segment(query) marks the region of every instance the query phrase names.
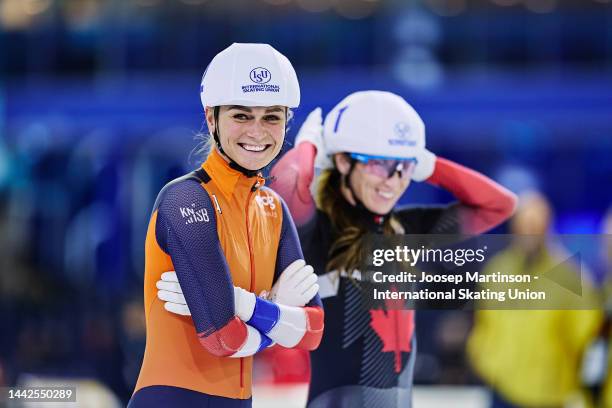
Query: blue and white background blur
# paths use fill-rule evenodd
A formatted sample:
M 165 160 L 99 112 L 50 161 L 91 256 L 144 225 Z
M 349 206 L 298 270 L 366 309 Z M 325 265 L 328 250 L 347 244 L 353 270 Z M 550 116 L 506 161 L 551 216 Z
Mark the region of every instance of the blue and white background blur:
M 285 54 L 295 65 L 302 88 L 302 102 L 286 138 L 290 143 L 307 113 L 318 105 L 326 112 L 351 91 L 376 88 L 398 93 L 414 106 L 426 123 L 428 146 L 433 152 L 483 172 L 518 193 L 526 189 L 540 189 L 555 209 L 554 231 L 569 234 L 600 234 L 602 220 L 612 199 L 612 2 L 606 0 L 87 0 L 0 0 L 0 386 L 57 378 L 94 382 L 111 402 L 125 404 L 133 390 L 144 349 L 142 289 L 145 230 L 155 197 L 164 183 L 197 167 L 200 158 L 190 155 L 204 121 L 198 91 L 203 70 L 214 55 L 233 42 L 266 42 Z M 463 354 L 470 319 L 455 321 L 453 312 L 432 312 L 417 320 L 420 347 L 415 377 L 417 384 L 446 386 L 467 390 L 478 384 Z M 412 185 L 402 203 L 448 202 L 451 196 L 425 185 Z M 264 384 L 270 374 L 262 367 L 257 374 Z M 601 282 L 604 274 L 595 270 L 595 280 Z

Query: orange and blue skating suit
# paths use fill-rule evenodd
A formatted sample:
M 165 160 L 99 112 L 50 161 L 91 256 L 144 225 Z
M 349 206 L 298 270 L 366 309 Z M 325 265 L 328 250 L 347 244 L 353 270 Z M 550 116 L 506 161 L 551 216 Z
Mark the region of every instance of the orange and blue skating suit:
M 269 290 L 282 271 L 295 260 L 303 258 L 295 227 L 284 202 L 270 189 L 263 187 L 264 179 L 258 176 L 248 177 L 230 167 L 217 151 L 213 151 L 201 168 L 166 185 L 157 198 L 148 228 L 145 247 L 144 299 L 147 334 L 145 355 L 131 405 L 136 406 L 137 397 L 146 390 L 161 386 L 166 391 L 175 389 L 229 399 L 250 400 L 253 356 L 235 357 L 245 345 L 251 332 L 256 328 L 261 350 L 271 343 L 267 335 L 283 316 L 276 304 L 258 298 L 253 316 L 247 323 L 235 316 L 233 285 L 257 294 Z M 156 284 L 162 273 L 175 270 L 192 317 L 173 314 L 164 309 L 164 302 L 158 299 Z M 323 312 L 320 299 L 317 294 L 302 310 L 306 317 L 304 331 L 295 347 L 311 350 L 318 346 L 323 332 Z

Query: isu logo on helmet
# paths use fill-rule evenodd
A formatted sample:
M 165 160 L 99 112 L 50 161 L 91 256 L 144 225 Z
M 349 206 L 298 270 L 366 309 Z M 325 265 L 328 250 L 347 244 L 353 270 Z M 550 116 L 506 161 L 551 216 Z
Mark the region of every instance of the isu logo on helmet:
M 406 139 L 408 135 L 410 132 L 410 127 L 407 123 L 403 122 L 399 122 L 395 124 L 394 129 L 397 136 L 402 139 Z
M 250 71 L 250 79 L 255 83 L 259 84 L 263 84 L 268 83 L 271 79 L 271 75 L 270 71 L 265 68 L 261 67 L 257 67 Z
M 398 139 L 389 139 L 389 144 L 391 145 L 412 146 L 416 146 L 416 141 L 408 138 L 411 133 L 411 129 L 410 125 L 405 122 L 399 122 L 394 125 L 394 132 Z
M 295 71 L 287 58 L 268 44 L 245 44 L 235 43 L 216 55 L 208 66 L 201 81 L 200 97 L 203 108 L 227 105 L 256 106 L 268 107 L 277 105 L 293 108 L 299 106 L 300 96 L 299 85 Z

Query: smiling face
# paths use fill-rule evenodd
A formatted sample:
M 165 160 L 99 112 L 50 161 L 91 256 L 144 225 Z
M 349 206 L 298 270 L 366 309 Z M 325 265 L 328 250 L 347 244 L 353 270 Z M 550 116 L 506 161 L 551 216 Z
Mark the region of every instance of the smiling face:
M 342 195 L 353 205 L 357 204 L 353 198 L 353 192 L 367 209 L 378 214 L 386 214 L 390 212 L 410 184 L 410 180 L 411 172 L 406 172 L 403 177 L 396 172 L 391 178 L 384 178 L 366 171 L 366 165 L 357 161 L 350 172 L 351 160 L 344 154 L 336 154 L 334 158 L 337 167 L 341 174 L 347 176 L 350 171 L 349 181 L 352 188 L 352 192 L 344 183 L 342 186 Z
M 218 124 L 220 142 L 225 153 L 241 166 L 250 170 L 258 170 L 268 165 L 279 153 L 283 145 L 286 121 L 286 108 L 281 106 L 263 107 L 229 106 L 220 106 Z M 206 107 L 206 118 L 210 133 L 213 134 L 215 127 L 214 108 Z

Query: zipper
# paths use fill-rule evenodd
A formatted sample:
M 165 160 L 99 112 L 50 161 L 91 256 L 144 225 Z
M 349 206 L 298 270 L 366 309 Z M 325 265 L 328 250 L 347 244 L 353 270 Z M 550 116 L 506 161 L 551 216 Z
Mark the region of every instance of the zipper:
M 245 392 L 244 387 L 244 377 L 243 379 L 244 372 L 243 374 L 244 368 L 244 359 L 242 356 L 240 359 L 240 393 L 241 397 L 244 397 Z
M 249 291 L 253 292 L 255 284 L 255 271 L 254 264 L 253 249 L 251 243 L 251 236 L 249 224 L 249 210 L 251 199 L 253 194 L 261 184 L 259 178 L 251 188 L 247 199 L 245 208 L 246 222 L 247 241 L 249 254 L 250 264 L 250 280 Z M 244 395 L 244 359 L 242 356 L 240 359 L 240 381 L 241 395 Z
M 255 271 L 254 264 L 253 249 L 251 245 L 251 236 L 249 224 L 249 208 L 252 196 L 254 192 L 258 189 L 261 184 L 259 178 L 253 185 L 250 190 L 247 200 L 246 205 L 246 227 L 248 246 L 249 251 L 250 267 L 250 282 L 249 291 L 253 292 L 255 288 Z

